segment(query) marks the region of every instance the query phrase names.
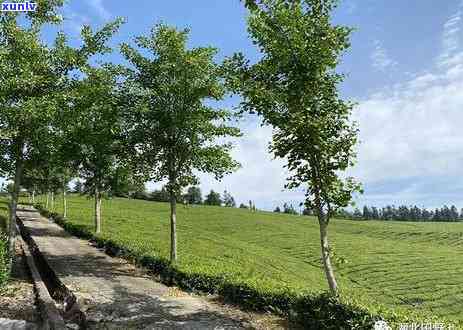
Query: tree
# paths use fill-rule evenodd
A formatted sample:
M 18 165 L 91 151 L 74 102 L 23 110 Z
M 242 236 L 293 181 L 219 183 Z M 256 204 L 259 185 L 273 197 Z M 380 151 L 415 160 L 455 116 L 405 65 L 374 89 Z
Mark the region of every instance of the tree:
M 128 164 L 129 163 L 122 154 L 119 158 L 124 158 L 124 166 L 116 167 L 113 176 L 110 180 L 109 185 L 110 189 L 108 194 L 112 196 L 128 198 L 136 196 L 146 196 L 142 199 L 149 199 L 148 192 L 147 194 L 145 184 L 143 181 L 143 177 L 139 177 Z
M 205 205 L 220 206 L 221 206 L 223 201 L 222 200 L 220 194 L 212 190 L 211 190 L 209 194 L 207 195 L 206 196 L 204 203 Z
M 48 208 L 49 201 L 51 200 L 52 210 L 54 207 L 54 194 L 59 189 L 61 184 L 60 177 L 54 170 L 58 170 L 55 160 L 54 143 L 51 139 L 51 135 L 44 135 L 42 139 L 43 144 L 34 148 L 23 162 L 23 171 L 21 179 L 21 186 L 34 193 L 36 190 L 47 194 L 47 203 L 46 207 Z
M 171 220 L 171 254 L 170 258 L 173 263 L 177 258 L 176 208 L 176 197 L 184 187 L 199 182 L 193 170 L 214 174 L 217 180 L 238 168 L 239 164 L 231 158 L 229 152 L 232 146 L 228 143 L 220 144 L 216 142 L 218 138 L 236 137 L 241 135 L 239 129 L 227 125 L 233 114 L 226 110 L 216 108 L 206 102 L 212 100 L 219 101 L 225 96 L 225 90 L 221 77 L 221 68 L 214 61 L 217 50 L 211 47 L 199 47 L 192 49 L 187 49 L 188 30 L 178 31 L 174 28 L 159 23 L 152 30 L 150 36 L 136 38 L 136 45 L 150 53 L 151 57 L 145 57 L 136 49 L 126 44 L 122 44 L 122 53 L 134 68 L 130 73 L 128 84 L 131 88 L 128 97 L 129 102 L 133 101 L 134 106 L 129 109 L 128 118 L 131 140 L 137 151 L 140 163 L 146 165 L 145 170 L 149 178 L 156 181 L 168 180 L 167 186 L 170 196 Z
M 367 220 L 371 219 L 371 214 L 370 209 L 366 206 L 364 206 L 363 209 L 363 213 L 362 215 L 363 219 Z
M 239 206 L 239 208 L 244 209 L 248 209 L 248 206 L 243 203 L 242 202 Z
M 458 211 L 455 205 L 452 205 L 450 208 L 450 212 L 449 210 L 450 216 L 450 220 L 455 222 L 456 221 L 458 220 L 458 215 L 459 217 Z
M 371 215 L 372 219 L 376 220 L 379 219 L 379 213 L 377 208 L 373 206 L 371 209 Z
M 12 257 L 16 234 L 16 212 L 24 164 L 43 143 L 43 138 L 53 133 L 52 122 L 60 108 L 60 103 L 65 97 L 71 78 L 69 74 L 72 70 L 78 70 L 93 55 L 102 51 L 105 47 L 107 36 L 104 29 L 94 34 L 86 32 L 82 48 L 77 49 L 71 48 L 68 44 L 65 36 L 62 32 L 56 36 L 54 44 L 50 46 L 40 40 L 43 25 L 50 23 L 56 24 L 60 22 L 60 17 L 57 13 L 58 8 L 63 4 L 63 0 L 39 0 L 36 12 L 29 12 L 23 18 L 19 12 L 0 12 L 0 75 L 2 82 L 0 89 L 0 128 L 1 132 L 0 149 L 0 170 L 4 176 L 13 177 L 14 187 L 11 198 L 9 247 Z
M 437 207 L 434 212 L 433 220 L 436 221 L 440 221 L 442 219 L 440 210 Z
M 274 210 L 273 212 L 278 213 L 282 212 L 281 211 L 280 207 L 278 205 Z
M 31 202 L 35 205 L 35 197 L 36 193 L 44 189 L 45 185 L 45 181 L 42 176 L 43 172 L 39 169 L 31 166 L 31 164 L 26 163 L 23 170 L 23 174 L 21 178 L 21 186 L 26 189 L 29 193 L 31 197 Z
M 184 198 L 188 204 L 202 204 L 202 196 L 201 189 L 198 187 L 193 186 L 188 188 L 187 192 L 184 196 Z
M 442 220 L 447 221 L 452 219 L 451 211 L 447 205 L 443 205 L 445 206 L 441 209 L 441 212 Z
M 55 49 L 47 47 L 40 42 L 40 34 L 42 23 L 57 23 L 56 7 L 60 5 L 60 1 L 50 1 L 50 5 L 42 8 L 40 13 L 18 17 L 20 13 L 6 12 L 0 13 L 0 76 L 2 80 L 0 88 L 0 131 L 1 135 L 0 146 L 0 170 L 2 175 L 12 178 L 13 188 L 11 194 L 11 201 L 9 219 L 9 250 L 12 261 L 14 254 L 14 248 L 16 236 L 16 212 L 24 165 L 31 152 L 37 144 L 40 135 L 48 133 L 47 124 L 54 108 L 49 94 L 55 91 L 63 72 L 56 70 L 57 61 L 51 58 L 62 44 L 58 45 Z M 25 22 L 22 26 L 19 22 Z
M 85 180 L 86 193 L 94 197 L 94 226 L 96 234 L 101 232 L 101 207 L 103 194 L 110 192 L 114 187 L 112 186 L 118 182 L 113 179 L 118 176 L 120 168 L 124 166 L 124 156 L 122 140 L 122 119 L 118 100 L 119 96 L 117 82 L 120 77 L 118 68 L 107 66 L 99 68 L 88 67 L 84 70 L 86 77 L 77 83 L 73 90 L 72 103 L 68 110 L 66 120 L 63 120 L 62 135 L 64 153 L 79 172 L 79 176 Z
M 36 164 L 35 169 L 42 169 L 44 175 L 46 190 L 50 193 L 52 202 L 51 209 L 54 212 L 54 201 L 55 193 L 61 192 L 63 199 L 63 217 L 66 218 L 68 209 L 67 204 L 67 193 L 69 189 L 68 185 L 75 173 L 72 169 L 72 165 L 68 159 L 66 154 L 61 153 L 60 142 L 57 135 L 53 134 L 51 137 L 52 141 L 48 141 L 44 146 L 45 147 L 38 150 L 37 156 L 40 160 L 41 164 Z
M 296 210 L 294 208 L 292 204 L 290 204 L 284 203 L 283 208 L 283 213 L 288 214 L 296 215 L 298 214 Z
M 236 207 L 236 203 L 233 197 L 230 193 L 225 190 L 223 194 L 223 203 L 225 207 Z
M 249 207 L 250 211 L 256 211 L 256 208 L 254 203 L 250 200 L 249 201 Z
M 262 58 L 255 64 L 251 65 L 242 54 L 236 54 L 226 62 L 226 68 L 230 75 L 227 81 L 231 89 L 241 94 L 243 111 L 259 113 L 263 118 L 265 123 L 274 127 L 271 149 L 275 156 L 287 159 L 287 167 L 292 174 L 288 179 L 287 188 L 295 188 L 303 184 L 307 186 L 305 206 L 314 210 L 319 222 L 322 257 L 325 272 L 331 293 L 338 294 L 337 284 L 331 262 L 327 228 L 331 217 L 337 208 L 349 206 L 353 192 L 361 190 L 359 186 L 352 178 L 344 179 L 338 174 L 353 165 L 355 157 L 354 147 L 357 141 L 357 129 L 350 119 L 350 115 L 353 105 L 341 99 L 338 92 L 338 86 L 344 76 L 335 71 L 340 56 L 349 46 L 350 28 L 331 24 L 331 13 L 336 5 L 336 0 L 257 0 L 246 1 L 250 14 L 248 21 L 248 30 L 252 40 L 262 52 Z
M 423 221 L 427 221 L 431 219 L 432 217 L 431 211 L 430 213 L 426 208 L 423 208 L 421 211 L 422 219 Z

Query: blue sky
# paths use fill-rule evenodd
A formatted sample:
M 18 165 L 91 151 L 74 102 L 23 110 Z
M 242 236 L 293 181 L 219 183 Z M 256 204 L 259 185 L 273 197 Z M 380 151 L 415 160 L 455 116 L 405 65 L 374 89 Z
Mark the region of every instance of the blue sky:
M 356 198 L 359 205 L 416 204 L 420 206 L 433 207 L 446 203 L 463 206 L 462 154 L 460 149 L 463 144 L 463 74 L 462 2 L 455 0 L 438 1 L 430 0 L 343 0 L 335 13 L 334 22 L 356 27 L 352 37 L 352 47 L 344 58 L 340 69 L 349 75 L 342 87 L 344 97 L 358 101 L 353 117 L 359 122 L 361 143 L 358 149 L 358 165 L 350 172 L 364 184 L 365 194 Z M 64 28 L 72 37 L 73 42 L 78 43 L 78 29 L 83 22 L 97 27 L 118 16 L 126 17 L 127 22 L 114 39 L 114 45 L 138 35 L 148 33 L 153 24 L 160 21 L 182 28 L 191 27 L 190 46 L 212 45 L 220 49 L 219 59 L 240 50 L 249 58 L 256 59 L 259 55 L 247 37 L 245 20 L 246 12 L 238 0 L 169 1 L 69 0 L 62 13 L 66 17 Z M 304 197 L 300 191 L 283 191 L 285 173 L 282 168 L 283 162 L 272 159 L 267 151 L 272 129 L 260 126 L 257 118 L 251 117 L 240 124 L 245 135 L 235 142 L 234 156 L 243 164 L 242 169 L 219 182 L 206 175 L 201 175 L 203 193 L 212 188 L 219 191 L 228 189 L 240 203 L 253 199 L 258 208 L 270 209 L 285 202 L 299 203 Z M 224 106 L 232 106 L 237 103 L 236 98 L 223 101 Z M 117 53 L 107 57 L 116 63 L 122 60 Z

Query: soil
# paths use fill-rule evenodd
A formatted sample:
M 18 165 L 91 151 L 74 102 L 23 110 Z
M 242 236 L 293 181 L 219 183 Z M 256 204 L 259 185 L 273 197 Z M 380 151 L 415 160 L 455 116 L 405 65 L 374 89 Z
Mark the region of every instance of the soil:
M 16 258 L 13 267 L 13 272 L 11 280 L 5 287 L 0 289 L 0 318 L 14 320 L 23 320 L 32 323 L 38 323 L 40 320 L 35 304 L 35 298 L 34 287 L 27 267 L 25 258 L 18 242 L 16 246 Z

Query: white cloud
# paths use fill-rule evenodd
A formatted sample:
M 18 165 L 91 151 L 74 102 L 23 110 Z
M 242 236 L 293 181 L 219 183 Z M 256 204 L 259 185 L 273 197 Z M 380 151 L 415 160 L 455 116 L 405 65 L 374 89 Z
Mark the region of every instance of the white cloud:
M 461 49 L 461 35 L 462 13 L 463 1 L 459 7 L 456 13 L 451 16 L 444 24 L 443 28 L 442 43 L 442 50 L 440 55 L 438 56 L 437 61 L 438 66 L 452 65 L 455 61 L 454 57 L 458 55 L 458 54 Z
M 63 9 L 64 24 L 64 28 L 72 34 L 70 35 L 79 35 L 82 27 L 84 25 L 88 25 L 91 23 L 91 19 L 88 16 L 80 14 L 72 10 L 67 6 L 66 5 Z
M 423 74 L 408 82 L 394 86 L 391 91 L 373 95 L 361 102 L 355 114 L 360 126 L 360 137 L 362 142 L 359 148 L 359 159 L 358 174 L 364 182 L 373 182 L 393 178 L 416 176 L 462 174 L 461 163 L 463 156 L 459 150 L 463 144 L 463 136 L 460 132 L 463 121 L 463 70 L 454 66 L 441 73 L 435 74 Z M 459 77 L 456 77 L 458 69 Z
M 106 8 L 103 3 L 103 0 L 86 0 L 87 4 L 93 8 L 96 12 L 96 13 L 101 19 L 105 21 L 110 19 L 112 15 L 110 13 Z
M 67 33 L 70 38 L 79 43 L 81 42 L 80 34 L 81 30 L 84 25 L 94 25 L 95 21 L 95 16 L 103 20 L 108 20 L 111 18 L 111 14 L 107 11 L 103 4 L 103 0 L 86 0 L 87 5 L 91 8 L 91 12 L 90 10 L 84 12 L 80 10 L 76 10 L 74 7 L 67 3 L 63 6 L 61 15 L 64 17 L 63 25 L 64 29 Z
M 394 68 L 397 64 L 397 62 L 390 57 L 387 51 L 383 46 L 381 41 L 379 40 L 374 40 L 374 49 L 372 53 L 371 54 L 370 58 L 372 62 L 372 65 L 376 70 L 384 72 L 389 69 Z
M 389 193 L 382 193 L 364 198 L 381 200 L 402 198 L 403 203 L 408 199 L 425 201 L 435 195 L 449 196 L 446 192 L 453 190 L 460 191 L 463 186 L 463 155 L 460 150 L 463 142 L 463 53 L 460 45 L 457 41 L 456 34 L 460 31 L 461 17 L 460 10 L 444 24 L 442 38 L 443 47 L 434 65 L 429 71 L 416 75 L 408 81 L 384 88 L 380 91 L 361 100 L 355 114 L 355 119 L 359 122 L 361 143 L 359 147 L 358 165 L 352 173 L 368 186 L 373 187 L 389 182 L 400 182 L 401 179 L 411 181 L 402 187 L 388 187 L 383 190 Z M 452 198 L 458 198 L 456 193 Z
M 242 168 L 236 172 L 224 178 L 221 182 L 217 182 L 208 175 L 200 175 L 203 189 L 205 193 L 212 189 L 221 191 L 226 190 L 231 192 L 240 202 L 255 201 L 258 207 L 270 209 L 277 205 L 280 205 L 285 201 L 297 203 L 301 200 L 300 194 L 294 191 L 284 191 L 284 185 L 288 173 L 283 167 L 285 163 L 281 160 L 274 160 L 268 150 L 268 145 L 271 140 L 271 136 L 272 132 L 270 127 L 261 127 L 257 119 L 252 122 L 248 122 L 246 126 L 243 130 L 244 136 L 236 141 L 232 154 L 234 158 L 241 163 Z

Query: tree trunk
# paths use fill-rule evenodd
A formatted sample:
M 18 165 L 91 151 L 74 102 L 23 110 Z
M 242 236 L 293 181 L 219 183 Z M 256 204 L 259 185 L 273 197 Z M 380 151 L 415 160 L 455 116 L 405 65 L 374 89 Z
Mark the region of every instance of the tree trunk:
M 67 216 L 67 205 L 66 192 L 66 188 L 64 184 L 63 191 L 63 217 L 66 218 Z
M 176 197 L 174 192 L 170 192 L 170 206 L 171 212 L 170 216 L 171 226 L 171 249 L 170 260 L 173 264 L 177 259 L 177 243 L 176 222 Z
M 22 174 L 23 164 L 22 154 L 23 150 L 23 143 L 19 143 L 17 151 L 16 161 L 15 168 L 14 185 L 13 190 L 11 197 L 10 211 L 9 218 L 9 248 L 10 260 L 9 267 L 10 273 L 14 262 L 15 254 L 15 247 L 17 231 L 17 224 L 16 220 L 17 216 L 17 210 L 18 200 L 20 189 L 20 182 Z
M 325 273 L 331 293 L 334 295 L 338 295 L 338 289 L 333 268 L 331 263 L 330 254 L 330 250 L 327 232 L 327 227 L 328 225 L 323 218 L 322 221 L 319 215 L 320 233 L 321 247 L 322 257 Z
M 51 210 L 54 211 L 54 191 L 52 191 L 51 194 Z
M 101 194 L 98 187 L 95 187 L 95 216 L 95 231 L 97 234 L 101 232 Z
M 32 203 L 35 204 L 35 190 L 33 190 L 32 193 Z
M 317 176 L 318 170 L 318 166 L 314 165 L 316 166 L 312 166 L 316 171 L 312 173 L 311 183 L 309 184 L 313 187 L 315 208 L 314 211 L 316 212 L 319 222 L 320 236 L 321 248 L 322 260 L 326 276 L 330 290 L 331 294 L 338 296 L 338 288 L 333 268 L 331 263 L 330 252 L 327 229 L 329 221 L 329 214 L 325 214 L 323 207 L 321 196 L 321 185 L 319 177 Z M 317 163 L 315 158 L 312 165 Z
M 51 192 L 47 191 L 46 200 L 46 207 L 47 211 L 49 207 L 49 197 L 50 193 Z

